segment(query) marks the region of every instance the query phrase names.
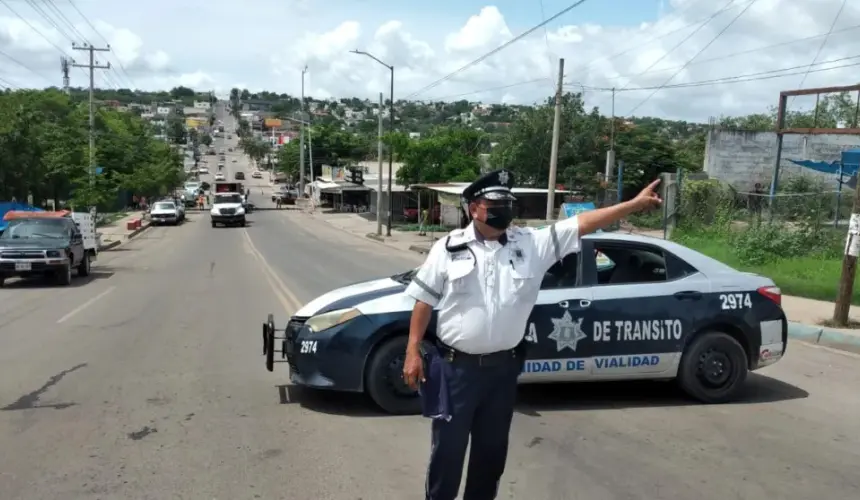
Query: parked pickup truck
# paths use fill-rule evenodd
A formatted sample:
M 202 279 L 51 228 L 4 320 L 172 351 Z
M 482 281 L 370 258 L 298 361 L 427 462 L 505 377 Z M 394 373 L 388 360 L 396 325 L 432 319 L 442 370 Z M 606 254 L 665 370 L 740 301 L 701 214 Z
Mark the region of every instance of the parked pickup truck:
M 9 224 L 0 236 L 0 287 L 8 278 L 46 275 L 53 276 L 60 285 L 67 285 L 71 283 L 74 270 L 78 276 L 89 276 L 92 263 L 97 257 L 98 249 L 98 240 L 95 230 L 94 217 L 88 213 L 73 213 L 68 211 L 50 212 L 20 212 L 10 211 L 3 217 Z

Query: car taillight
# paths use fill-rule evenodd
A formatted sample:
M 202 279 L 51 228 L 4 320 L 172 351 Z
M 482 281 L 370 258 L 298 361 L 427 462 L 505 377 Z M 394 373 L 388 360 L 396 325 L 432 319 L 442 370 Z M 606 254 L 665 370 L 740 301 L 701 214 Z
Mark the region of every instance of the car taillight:
M 775 303 L 781 306 L 781 288 L 774 286 L 770 286 L 766 287 L 757 288 L 757 292 Z

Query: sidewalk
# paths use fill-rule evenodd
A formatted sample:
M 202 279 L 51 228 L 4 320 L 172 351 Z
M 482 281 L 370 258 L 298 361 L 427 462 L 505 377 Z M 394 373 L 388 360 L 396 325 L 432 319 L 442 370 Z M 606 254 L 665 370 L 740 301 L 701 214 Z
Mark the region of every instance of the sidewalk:
M 100 246 L 99 251 L 105 251 L 113 248 L 132 238 L 149 227 L 150 223 L 144 211 L 133 211 L 109 224 L 99 227 L 95 230 L 100 236 Z M 141 219 L 142 223 L 139 229 L 131 230 L 128 229 L 128 223 L 136 219 Z
M 304 212 L 313 218 L 324 221 L 336 228 L 355 235 L 372 239 L 405 252 L 411 251 L 426 254 L 433 242 L 448 233 L 429 233 L 425 236 L 421 236 L 416 232 L 404 232 L 393 230 L 390 237 L 385 236 L 386 226 L 382 226 L 382 236 L 377 236 L 377 222 L 368 220 L 356 214 L 350 213 L 327 213 L 316 211 L 312 213 Z

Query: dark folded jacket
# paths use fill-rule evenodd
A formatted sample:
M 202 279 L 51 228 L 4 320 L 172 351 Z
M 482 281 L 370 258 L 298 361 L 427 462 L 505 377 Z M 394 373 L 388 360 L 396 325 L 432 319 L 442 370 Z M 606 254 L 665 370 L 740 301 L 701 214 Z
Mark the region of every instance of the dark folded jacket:
M 450 363 L 443 358 L 436 346 L 425 345 L 422 354 L 424 362 L 424 382 L 419 383 L 419 392 L 423 416 L 429 418 L 450 421 L 452 417 L 448 389 L 448 378 L 451 368 Z

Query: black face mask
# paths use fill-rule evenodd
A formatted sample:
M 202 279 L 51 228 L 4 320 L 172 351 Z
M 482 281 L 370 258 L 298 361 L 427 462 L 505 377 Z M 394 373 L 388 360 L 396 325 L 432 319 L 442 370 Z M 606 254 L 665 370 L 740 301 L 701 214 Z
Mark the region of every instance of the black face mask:
M 495 207 L 487 207 L 487 218 L 484 222 L 489 226 L 495 229 L 502 230 L 506 230 L 510 225 L 513 219 L 513 210 L 511 206 L 499 206 Z

